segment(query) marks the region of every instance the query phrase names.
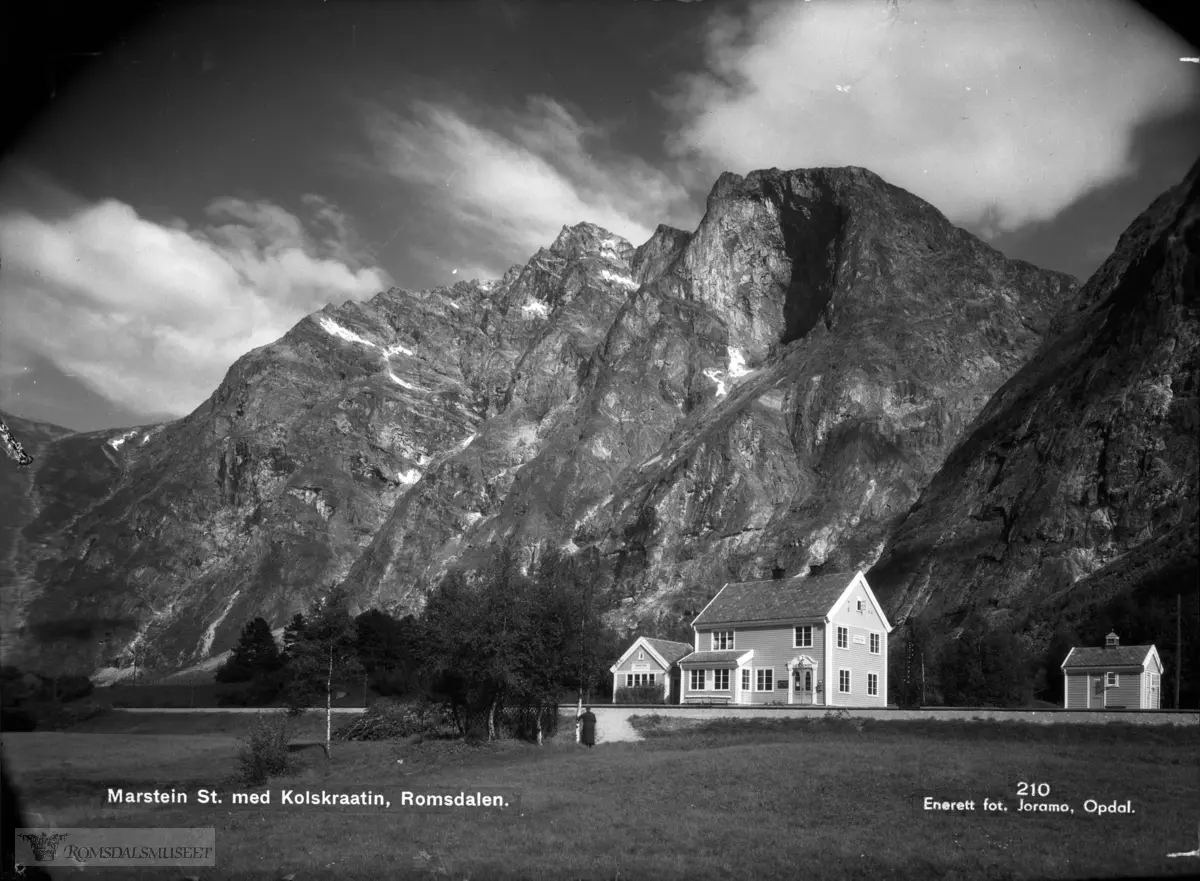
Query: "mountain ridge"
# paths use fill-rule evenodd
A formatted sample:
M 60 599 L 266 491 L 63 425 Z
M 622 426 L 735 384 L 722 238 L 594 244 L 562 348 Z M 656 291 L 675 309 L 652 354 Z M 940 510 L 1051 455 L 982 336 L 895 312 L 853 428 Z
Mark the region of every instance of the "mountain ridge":
M 20 636 L 10 657 L 31 663 L 102 664 L 140 642 L 160 647 L 174 666 L 194 663 L 230 646 L 245 619 L 260 614 L 276 625 L 330 584 L 345 583 L 359 605 L 412 611 L 446 570 L 480 565 L 499 543 L 513 544 L 530 562 L 541 547 L 597 548 L 602 563 L 596 577 L 626 598 L 610 615 L 627 628 L 677 624 L 718 581 L 870 564 L 976 413 L 1031 354 L 1079 283 L 1070 277 L 1007 258 L 952 224 L 935 208 L 862 168 L 722 174 L 709 194 L 705 216 L 692 233 L 660 225 L 639 247 L 591 223 L 564 227 L 554 242 L 494 281 L 469 281 L 424 292 L 394 287 L 362 303 L 331 304 L 303 319 L 278 340 L 239 358 L 207 401 L 184 418 L 155 427 L 115 449 L 104 440 L 122 432 L 90 433 L 81 468 L 97 498 L 77 497 L 74 519 L 45 521 L 8 538 L 28 595 L 5 626 Z

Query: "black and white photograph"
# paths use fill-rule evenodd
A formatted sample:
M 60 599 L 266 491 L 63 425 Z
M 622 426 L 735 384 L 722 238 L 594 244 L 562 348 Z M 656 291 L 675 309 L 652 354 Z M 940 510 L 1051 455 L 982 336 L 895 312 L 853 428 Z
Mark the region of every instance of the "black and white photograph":
M 1196 877 L 1200 867 L 1200 44 L 1187 3 L 1084 0 L 125 0 L 91 5 L 49 1 L 8 8 L 0 22 L 0 742 L 4 803 L 0 879 L 704 881 L 708 879 L 1103 879 Z

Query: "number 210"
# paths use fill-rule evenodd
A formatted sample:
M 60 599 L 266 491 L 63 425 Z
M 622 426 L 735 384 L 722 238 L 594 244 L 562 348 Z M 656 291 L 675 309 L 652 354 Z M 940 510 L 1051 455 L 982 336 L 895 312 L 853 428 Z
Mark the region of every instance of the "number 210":
M 1050 793 L 1050 785 L 1047 783 L 1036 783 L 1018 782 L 1018 796 L 1044 797 L 1048 797 Z

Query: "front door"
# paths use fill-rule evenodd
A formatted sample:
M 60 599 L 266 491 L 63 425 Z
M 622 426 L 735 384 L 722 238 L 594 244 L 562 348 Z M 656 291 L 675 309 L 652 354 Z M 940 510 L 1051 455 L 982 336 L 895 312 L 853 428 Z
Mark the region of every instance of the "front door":
M 811 705 L 813 701 L 813 672 L 811 668 L 795 668 L 794 673 L 794 685 L 795 703 L 802 705 Z

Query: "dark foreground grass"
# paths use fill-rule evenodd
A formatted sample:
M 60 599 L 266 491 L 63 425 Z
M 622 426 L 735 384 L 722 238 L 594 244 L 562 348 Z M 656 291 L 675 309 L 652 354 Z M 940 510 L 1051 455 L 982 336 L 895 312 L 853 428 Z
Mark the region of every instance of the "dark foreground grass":
M 520 796 L 519 808 L 499 813 L 331 813 L 304 809 L 237 811 L 193 806 L 156 809 L 102 809 L 94 786 L 99 781 L 194 788 L 217 783 L 233 755 L 233 734 L 66 734 L 64 742 L 37 741 L 38 735 L 5 735 L 5 750 L 29 799 L 63 825 L 215 826 L 219 867 L 167 874 L 129 871 L 121 877 L 279 878 L 294 871 L 296 881 L 319 878 L 589 879 L 824 878 L 1087 878 L 1194 873 L 1200 860 L 1168 859 L 1166 854 L 1194 849 L 1199 808 L 1196 733 L 1169 727 L 1032 725 L 1023 723 L 719 720 L 674 732 L 656 721 L 639 722 L 648 740 L 583 749 L 568 740 L 539 747 L 512 743 L 472 746 L 438 740 L 404 748 L 388 743 L 337 743 L 331 764 L 316 756 L 272 787 L 363 787 L 398 797 L 400 792 L 511 786 Z M 924 793 L 947 799 L 994 799 L 1009 803 L 1009 813 L 933 814 L 920 806 Z M 1018 814 L 1020 782 L 1050 784 L 1050 801 L 1074 807 L 1074 814 Z M 1082 810 L 1086 799 L 1132 804 L 1135 813 L 1097 817 Z M 70 750 L 76 755 L 70 768 L 55 767 Z

